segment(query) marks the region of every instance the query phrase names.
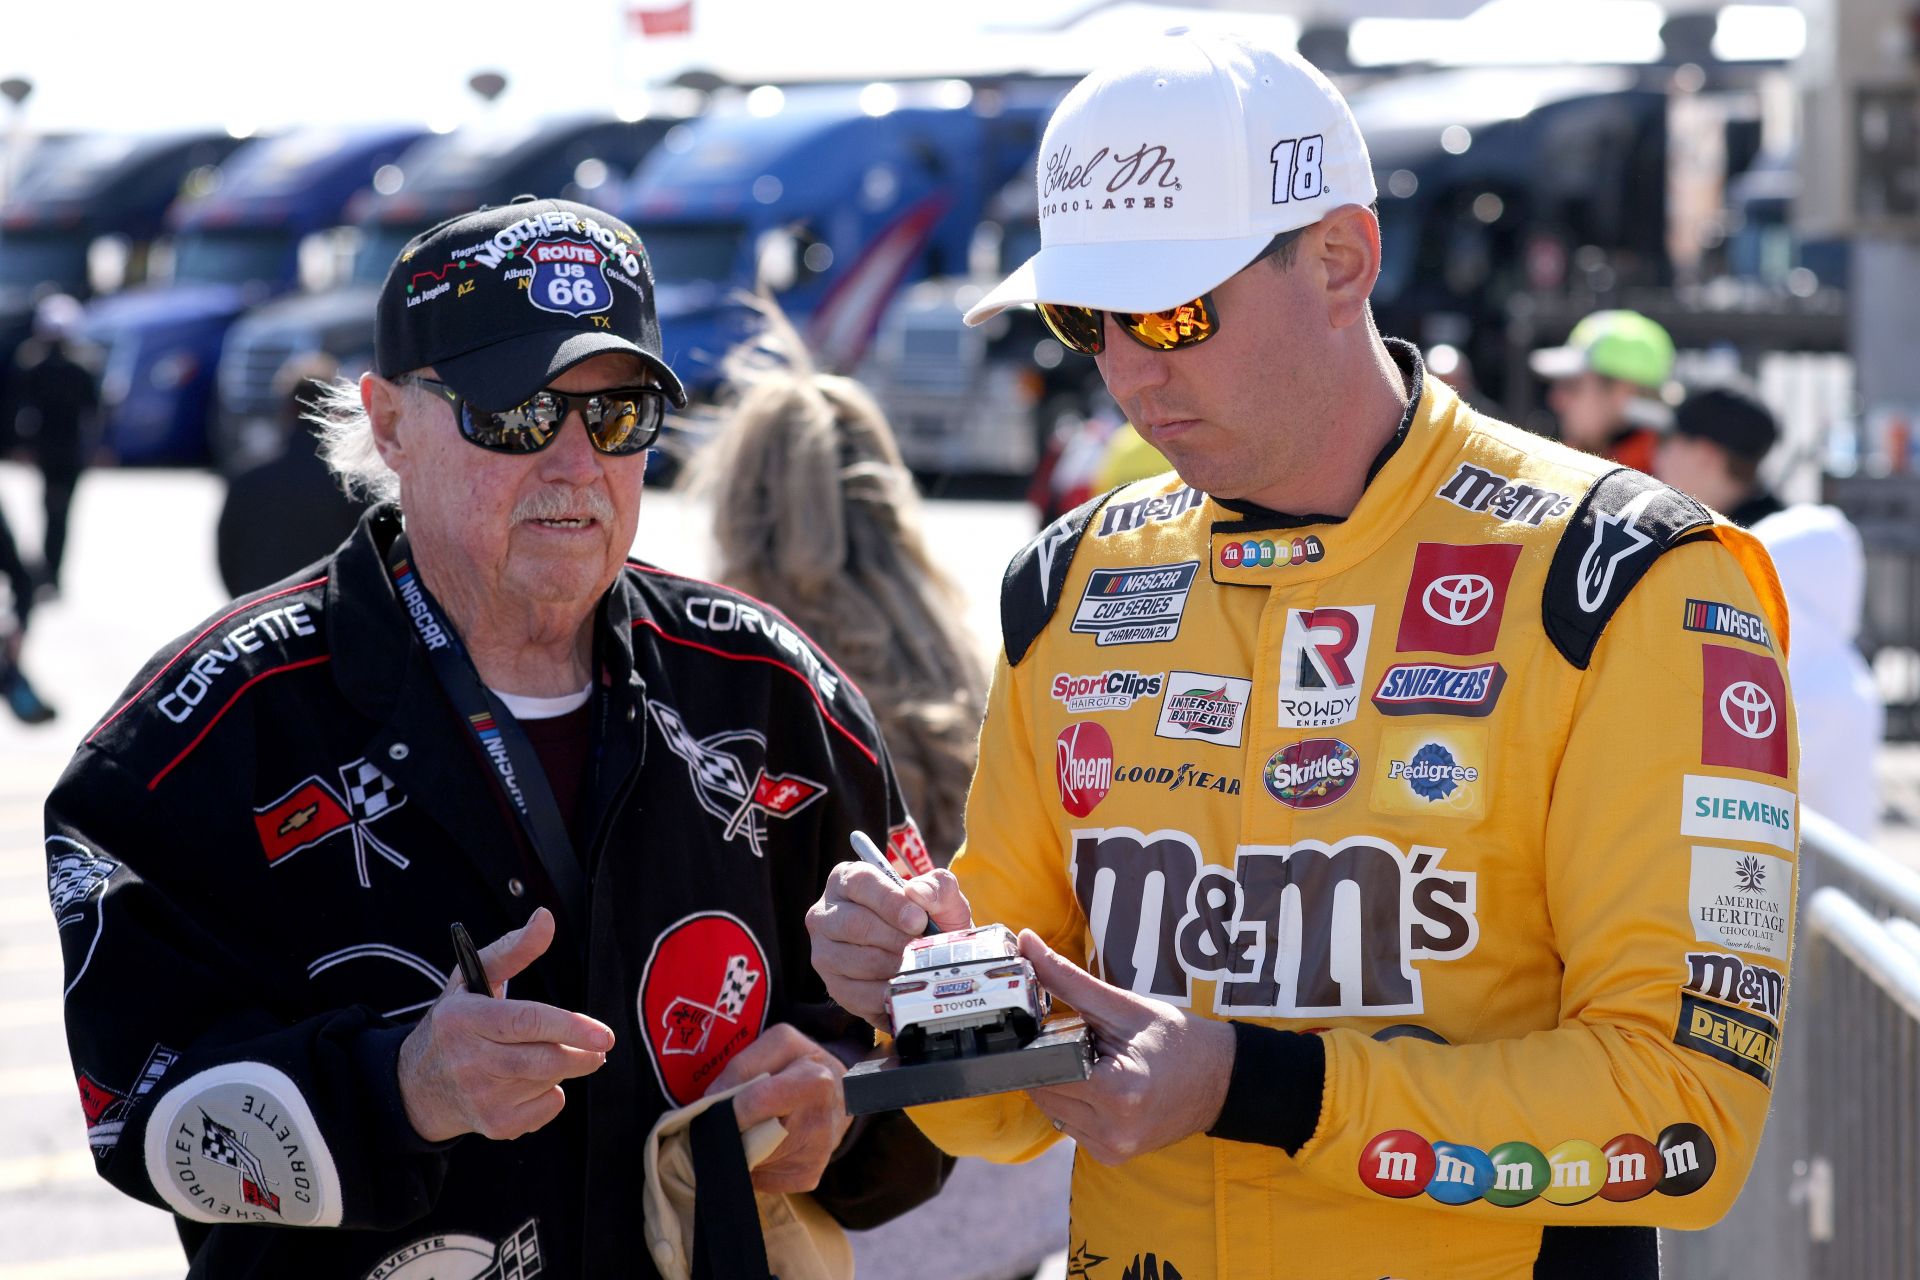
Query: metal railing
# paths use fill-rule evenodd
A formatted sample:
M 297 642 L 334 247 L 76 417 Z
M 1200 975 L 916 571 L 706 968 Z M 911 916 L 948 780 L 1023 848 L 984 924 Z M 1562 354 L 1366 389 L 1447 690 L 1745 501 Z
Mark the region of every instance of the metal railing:
M 1782 1051 L 1777 1065 L 1773 1112 L 1745 1190 L 1723 1223 L 1703 1233 L 1662 1233 L 1665 1274 L 1674 1280 L 1809 1278 L 1813 1280 L 1920 1280 L 1920 923 L 1920 877 L 1819 815 L 1803 809 L 1800 857 L 1801 900 Z

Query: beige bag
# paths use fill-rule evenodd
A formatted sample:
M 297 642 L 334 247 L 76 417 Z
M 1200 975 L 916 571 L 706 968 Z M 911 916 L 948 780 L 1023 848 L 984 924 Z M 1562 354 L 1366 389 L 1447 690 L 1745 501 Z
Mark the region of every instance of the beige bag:
M 718 1102 L 730 1098 L 765 1075 L 663 1115 L 651 1130 L 645 1145 L 644 1230 L 653 1261 L 664 1280 L 688 1280 L 692 1266 L 696 1188 L 687 1128 L 694 1118 Z M 755 1193 L 770 1271 L 781 1280 L 849 1280 L 854 1274 L 853 1252 L 842 1228 L 809 1195 Z M 764 1162 L 784 1139 L 785 1129 L 778 1119 L 769 1118 L 741 1135 L 749 1170 Z

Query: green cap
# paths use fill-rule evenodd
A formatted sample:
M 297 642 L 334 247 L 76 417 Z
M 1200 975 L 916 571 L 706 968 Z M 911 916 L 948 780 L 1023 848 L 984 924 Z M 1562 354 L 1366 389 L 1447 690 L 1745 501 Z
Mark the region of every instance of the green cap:
M 1558 379 L 1590 372 L 1632 383 L 1657 392 L 1671 377 L 1676 354 L 1671 337 L 1659 323 L 1630 310 L 1607 310 L 1588 315 L 1575 326 L 1565 346 L 1534 351 L 1529 358 L 1530 369 L 1543 378 Z

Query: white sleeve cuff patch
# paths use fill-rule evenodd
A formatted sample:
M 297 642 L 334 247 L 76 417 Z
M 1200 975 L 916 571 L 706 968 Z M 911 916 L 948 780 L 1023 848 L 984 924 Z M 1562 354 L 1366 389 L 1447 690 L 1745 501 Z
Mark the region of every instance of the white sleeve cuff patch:
M 183 1217 L 208 1223 L 257 1222 L 296 1226 L 338 1226 L 343 1214 L 336 1166 L 307 1102 L 289 1077 L 276 1068 L 257 1062 L 237 1062 L 211 1068 L 185 1079 L 165 1093 L 156 1104 L 146 1132 L 145 1157 L 149 1177 L 167 1205 Z

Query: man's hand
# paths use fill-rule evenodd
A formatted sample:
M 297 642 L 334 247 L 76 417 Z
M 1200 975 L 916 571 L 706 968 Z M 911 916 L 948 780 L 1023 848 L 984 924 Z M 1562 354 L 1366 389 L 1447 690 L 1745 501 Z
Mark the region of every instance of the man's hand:
M 399 1083 L 408 1118 L 421 1139 L 439 1143 L 472 1131 L 492 1139 L 509 1140 L 542 1127 L 557 1115 L 566 1103 L 559 1081 L 585 1076 L 600 1068 L 614 1043 L 613 1031 L 595 1019 L 545 1004 L 469 993 L 457 969 L 444 992 L 403 1043 L 398 1060 Z M 497 991 L 548 949 L 556 930 L 551 913 L 540 907 L 523 927 L 501 937 L 479 951 L 490 983 Z
M 875 869 L 860 862 L 840 863 L 829 878 L 822 899 L 809 910 L 805 923 L 812 940 L 811 960 L 834 1001 L 889 1034 L 885 1010 L 886 984 L 899 970 L 902 953 L 907 944 L 921 935 L 930 917 L 942 932 L 972 927 L 971 909 L 953 874 L 942 867 L 906 882 L 904 889 Z
M 1156 1150 L 1211 1128 L 1226 1098 L 1236 1041 L 1228 1023 L 1205 1019 L 1104 983 L 1054 952 L 1031 930 L 1021 931 L 1021 952 L 1032 964 L 1040 983 L 1079 1014 L 1094 1033 L 1100 1055 L 1085 1082 L 1027 1090 L 1030 1097 L 1059 1129 L 1100 1163 L 1113 1165 Z
M 733 1100 L 736 1118 L 742 1133 L 768 1118 L 779 1118 L 787 1132 L 782 1142 L 750 1175 L 756 1190 L 771 1193 L 809 1192 L 815 1188 L 849 1124 L 841 1082 L 846 1067 L 830 1052 L 789 1024 L 774 1024 L 732 1059 L 707 1092 L 718 1092 L 761 1074 L 769 1076 L 743 1089 Z

